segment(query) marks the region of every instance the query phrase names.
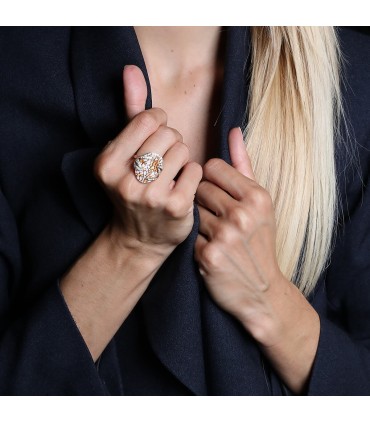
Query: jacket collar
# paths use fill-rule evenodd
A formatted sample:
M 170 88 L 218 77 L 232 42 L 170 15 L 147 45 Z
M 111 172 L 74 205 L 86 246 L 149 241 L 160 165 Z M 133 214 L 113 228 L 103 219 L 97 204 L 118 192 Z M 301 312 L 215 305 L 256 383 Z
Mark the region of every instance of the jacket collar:
M 131 64 L 139 66 L 142 70 L 148 86 L 148 93 L 146 108 L 151 108 L 151 91 L 148 75 L 135 32 L 133 27 L 84 27 L 72 29 L 71 37 L 71 56 L 72 76 L 77 110 L 83 127 L 92 143 L 101 147 L 109 140 L 114 138 L 122 129 L 126 122 L 123 106 L 122 73 L 124 65 Z
M 107 141 L 115 137 L 125 124 L 122 97 L 122 70 L 125 64 L 134 64 L 142 68 L 148 87 L 147 109 L 151 107 L 150 82 L 138 41 L 133 27 L 117 28 L 77 28 L 73 30 L 71 42 L 71 68 L 77 109 L 80 120 L 90 144 L 89 148 L 68 153 L 63 157 L 62 170 L 74 203 L 85 225 L 92 235 L 96 236 L 107 221 L 111 209 L 108 201 L 92 175 L 93 160 Z M 198 232 L 199 216 L 195 207 L 195 222 L 191 234 L 173 253 L 158 272 L 140 302 L 143 310 L 148 336 L 154 351 L 165 366 L 185 385 L 194 393 L 203 395 L 207 393 L 207 382 L 205 356 L 207 348 L 204 344 L 205 327 L 212 337 L 212 318 L 202 316 L 202 309 L 210 309 L 210 315 L 216 316 L 217 328 L 222 331 L 222 325 L 230 326 L 230 317 L 214 306 L 203 289 L 203 283 L 193 259 L 194 243 Z M 247 99 L 247 74 L 249 47 L 249 31 L 243 27 L 226 28 L 225 68 L 220 117 L 217 123 L 219 132 L 218 147 L 218 156 L 230 164 L 230 159 L 227 138 L 229 130 L 233 127 L 242 125 Z M 225 348 L 223 354 L 233 354 Z

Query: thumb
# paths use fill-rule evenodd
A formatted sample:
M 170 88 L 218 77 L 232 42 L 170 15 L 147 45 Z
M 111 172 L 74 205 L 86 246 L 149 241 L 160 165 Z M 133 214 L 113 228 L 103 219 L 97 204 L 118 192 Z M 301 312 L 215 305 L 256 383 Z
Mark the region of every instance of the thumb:
M 145 106 L 147 95 L 147 87 L 145 79 L 143 74 L 141 70 L 138 66 L 132 65 L 126 65 L 123 70 L 123 81 L 124 101 L 124 105 L 128 119 L 130 120 L 139 113 L 145 110 Z
M 228 140 L 229 144 L 229 148 L 232 166 L 241 173 L 245 176 L 255 181 L 255 177 L 252 168 L 251 162 L 246 150 L 246 148 L 243 140 L 243 136 L 242 132 L 240 128 L 234 128 L 230 130 Z

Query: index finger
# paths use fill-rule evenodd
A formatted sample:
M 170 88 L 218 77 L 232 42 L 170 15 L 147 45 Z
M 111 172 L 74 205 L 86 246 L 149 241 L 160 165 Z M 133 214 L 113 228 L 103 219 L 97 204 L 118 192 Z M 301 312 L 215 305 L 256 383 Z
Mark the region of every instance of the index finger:
M 151 135 L 157 131 L 160 126 L 165 126 L 167 123 L 167 115 L 161 108 L 153 108 L 137 114 L 108 146 L 106 150 L 107 153 L 112 155 L 116 160 L 121 162 L 130 158 L 137 152 L 142 145 Z
M 245 198 L 247 189 L 253 186 L 257 186 L 256 182 L 241 173 L 223 160 L 216 158 L 212 158 L 204 166 L 204 178 L 220 187 L 222 189 L 229 193 L 234 199 L 241 200 Z

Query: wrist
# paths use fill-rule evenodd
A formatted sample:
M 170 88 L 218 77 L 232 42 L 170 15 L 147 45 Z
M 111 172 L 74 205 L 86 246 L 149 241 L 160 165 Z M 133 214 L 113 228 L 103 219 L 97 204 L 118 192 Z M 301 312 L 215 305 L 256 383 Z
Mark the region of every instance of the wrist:
M 76 261 L 61 278 L 60 283 L 61 292 L 70 311 L 89 349 L 94 360 L 98 358 L 110 340 L 133 309 L 145 291 L 164 260 L 160 254 L 148 254 L 134 248 L 126 248 L 122 245 L 118 246 L 111 238 L 110 230 L 107 226 L 89 247 Z
M 242 323 L 245 328 L 260 345 L 264 348 L 270 348 L 295 338 L 298 343 L 306 337 L 310 337 L 312 331 L 316 331 L 316 327 L 319 326 L 319 319 L 316 312 L 296 286 L 283 276 L 273 287 L 267 296 L 266 304 L 261 313 L 256 313 L 253 319 L 244 319 Z
M 129 256 L 132 260 L 136 260 L 141 263 L 144 262 L 151 263 L 155 266 L 159 266 L 164 262 L 174 249 L 174 247 L 148 244 L 143 242 L 136 238 L 125 233 L 114 224 L 108 224 L 100 235 L 104 240 L 103 242 L 108 245 L 113 255 L 119 257 Z

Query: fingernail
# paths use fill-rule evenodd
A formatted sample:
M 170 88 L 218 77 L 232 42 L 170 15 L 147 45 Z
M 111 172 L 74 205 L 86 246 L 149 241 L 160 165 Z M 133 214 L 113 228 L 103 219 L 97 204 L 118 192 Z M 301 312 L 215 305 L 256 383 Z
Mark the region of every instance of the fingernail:
M 125 67 L 122 69 L 126 70 L 124 69 L 129 68 L 135 66 L 131 64 L 127 64 L 123 66 Z
M 200 266 L 199 268 L 199 273 L 202 274 L 200 275 L 204 277 L 206 274 L 206 273 Z

